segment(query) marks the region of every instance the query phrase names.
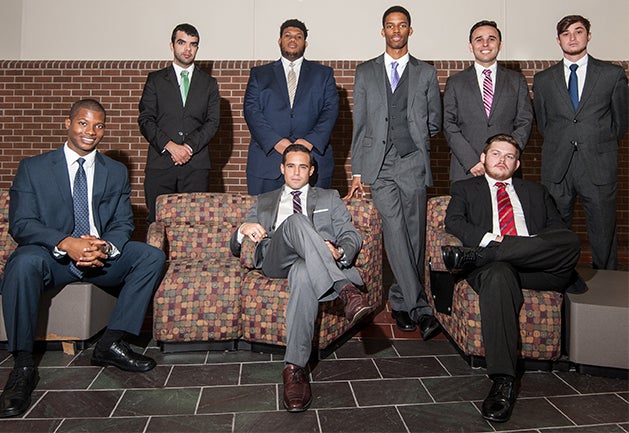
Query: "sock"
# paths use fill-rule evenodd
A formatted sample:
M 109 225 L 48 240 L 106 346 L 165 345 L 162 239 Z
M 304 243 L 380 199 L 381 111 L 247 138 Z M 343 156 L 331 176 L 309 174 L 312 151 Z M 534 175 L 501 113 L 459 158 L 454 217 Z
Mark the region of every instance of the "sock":
M 31 368 L 35 367 L 35 361 L 34 363 L 33 353 L 28 351 L 17 351 L 14 355 L 14 364 L 15 368 L 31 367 Z
M 103 335 L 97 343 L 95 348 L 100 351 L 104 351 L 108 350 L 113 343 L 122 339 L 125 335 L 125 331 L 117 330 L 112 330 L 107 328 Z

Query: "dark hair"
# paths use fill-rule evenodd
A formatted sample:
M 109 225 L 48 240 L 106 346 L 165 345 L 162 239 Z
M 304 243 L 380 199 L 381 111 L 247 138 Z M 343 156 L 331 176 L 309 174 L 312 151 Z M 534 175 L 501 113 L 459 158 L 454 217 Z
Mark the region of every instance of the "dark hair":
M 282 37 L 284 30 L 289 27 L 294 27 L 299 29 L 303 32 L 304 36 L 304 40 L 306 40 L 308 35 L 308 31 L 305 24 L 301 21 L 296 19 L 290 19 L 282 23 L 280 27 L 280 37 Z
M 176 34 L 179 30 L 185 33 L 189 36 L 195 37 L 199 39 L 200 42 L 200 37 L 198 32 L 196 28 L 190 24 L 186 23 L 182 23 L 182 24 L 177 25 L 174 29 L 171 36 L 171 41 L 174 45 L 176 38 Z
M 556 27 L 557 31 L 557 36 L 558 36 L 569 28 L 571 25 L 579 22 L 582 23 L 588 33 L 590 33 L 590 24 L 589 20 L 584 17 L 580 15 L 568 15 L 563 18 L 558 22 Z
M 495 21 L 486 20 L 482 20 L 474 24 L 471 28 L 469 34 L 469 41 L 471 44 L 472 40 L 472 35 L 475 30 L 480 27 L 487 26 L 493 27 L 497 31 L 499 39 L 499 41 L 502 41 L 502 37 L 501 32 L 498 27 Z
M 81 99 L 83 100 L 76 101 L 71 107 L 68 117 L 69 119 L 73 119 L 77 115 L 78 111 L 82 109 L 86 109 L 90 111 L 94 111 L 103 113 L 106 118 L 106 111 L 104 107 L 100 103 L 94 99 Z
M 483 149 L 482 153 L 486 154 L 489 149 L 493 143 L 500 141 L 501 142 L 505 142 L 511 144 L 516 150 L 516 159 L 518 159 L 521 153 L 521 149 L 514 137 L 508 134 L 497 134 L 488 138 Z
M 310 162 L 310 166 L 314 166 L 314 157 L 312 153 L 308 148 L 303 145 L 294 143 L 294 144 L 289 145 L 284 151 L 282 155 L 282 162 L 281 160 L 282 165 L 284 165 L 286 161 L 286 157 L 288 153 L 293 152 L 303 152 L 308 154 L 309 156 Z
M 411 26 L 411 18 L 410 14 L 407 9 L 401 6 L 397 5 L 396 6 L 392 6 L 387 9 L 384 13 L 382 17 L 382 25 L 384 29 L 386 17 L 391 14 L 394 13 L 401 13 L 406 16 L 408 23 L 409 26 Z

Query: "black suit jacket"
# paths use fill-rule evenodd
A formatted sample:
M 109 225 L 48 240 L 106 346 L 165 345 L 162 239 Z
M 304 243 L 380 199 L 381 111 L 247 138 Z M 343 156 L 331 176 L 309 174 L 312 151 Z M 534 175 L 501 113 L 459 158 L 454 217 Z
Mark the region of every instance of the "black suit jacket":
M 493 220 L 491 200 L 491 191 L 485 175 L 452 183 L 451 189 L 451 200 L 447 209 L 445 221 L 446 231 L 460 239 L 465 247 L 478 247 L 485 234 L 493 230 Z M 512 178 L 512 182 L 522 206 L 529 235 L 537 234 L 545 230 L 566 228 L 547 189 L 541 184 L 517 178 Z
M 151 72 L 148 76 L 139 105 L 138 123 L 142 134 L 150 144 L 147 161 L 146 169 L 167 169 L 173 167 L 174 163 L 168 152 L 162 152 L 168 141 L 189 145 L 193 151 L 193 156 L 186 165 L 193 169 L 210 169 L 210 161 L 208 144 L 218 129 L 220 113 L 220 99 L 216 80 L 196 65 L 194 69 L 185 106 L 183 104 L 177 78 L 172 65 L 159 71 Z

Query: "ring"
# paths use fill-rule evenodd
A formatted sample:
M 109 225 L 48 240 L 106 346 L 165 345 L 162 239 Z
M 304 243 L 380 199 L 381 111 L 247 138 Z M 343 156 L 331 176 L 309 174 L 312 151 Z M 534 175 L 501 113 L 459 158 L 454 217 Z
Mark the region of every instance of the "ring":
M 256 233 L 252 233 L 251 236 L 254 237 L 256 236 Z

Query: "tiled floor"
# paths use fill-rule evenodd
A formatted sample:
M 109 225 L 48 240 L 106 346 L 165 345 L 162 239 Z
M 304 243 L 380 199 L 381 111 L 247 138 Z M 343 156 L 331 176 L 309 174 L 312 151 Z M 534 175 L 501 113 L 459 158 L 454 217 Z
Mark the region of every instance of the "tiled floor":
M 312 368 L 314 402 L 307 412 L 289 415 L 281 406 L 281 356 L 247 352 L 197 352 L 178 354 L 163 354 L 149 342 L 146 352 L 158 360 L 158 367 L 146 374 L 125 373 L 115 369 L 89 366 L 90 348 L 72 357 L 56 351 L 45 352 L 39 370 L 41 378 L 34 395 L 32 408 L 20 419 L 0 420 L 0 432 L 349 432 L 482 432 L 505 431 L 534 432 L 629 432 L 629 386 L 626 380 L 586 376 L 573 372 L 529 372 L 525 374 L 512 419 L 506 424 L 490 424 L 480 416 L 479 405 L 491 385 L 483 370 L 470 368 L 443 337 L 427 342 L 418 339 L 419 333 L 398 334 L 387 312 L 381 312 L 372 325 L 362 330 L 362 339 L 354 338 Z M 11 357 L 3 351 L 0 355 L 0 382 L 5 383 L 12 364 Z

